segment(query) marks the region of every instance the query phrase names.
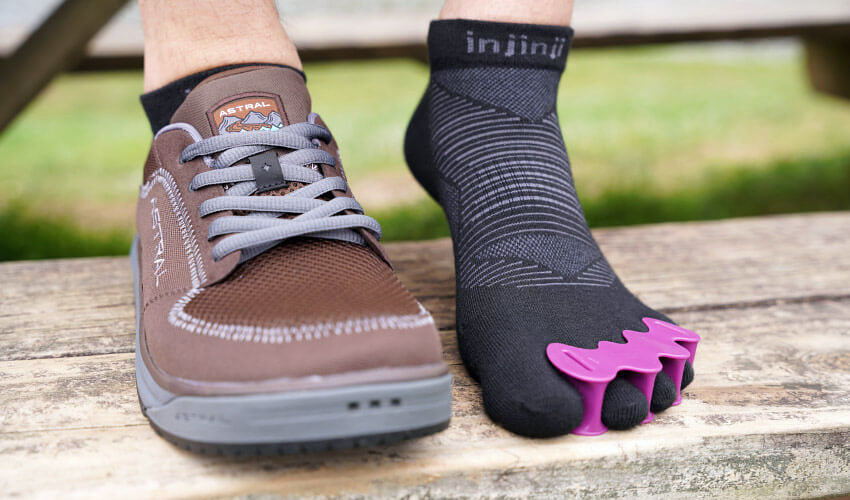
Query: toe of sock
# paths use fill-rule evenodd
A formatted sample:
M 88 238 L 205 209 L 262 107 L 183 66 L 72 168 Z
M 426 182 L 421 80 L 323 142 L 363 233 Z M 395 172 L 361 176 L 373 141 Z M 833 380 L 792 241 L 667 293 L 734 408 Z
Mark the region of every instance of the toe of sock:
M 693 380 L 695 375 L 694 369 L 692 365 L 689 361 L 686 361 L 684 367 L 681 385 L 682 389 L 686 388 Z
M 661 371 L 656 376 L 654 384 L 650 407 L 651 411 L 657 413 L 665 410 L 673 404 L 676 396 L 676 388 L 674 383 L 670 377 L 665 372 Z
M 641 423 L 648 416 L 649 405 L 642 392 L 624 378 L 617 377 L 609 383 L 604 396 L 602 411 L 602 421 L 609 429 L 618 430 L 625 430 Z
M 486 374 L 482 374 L 482 387 L 485 410 L 490 417 L 509 431 L 528 437 L 539 438 L 555 437 L 569 433 L 581 423 L 583 412 L 581 397 L 575 389 L 557 373 L 553 373 L 547 366 L 543 373 L 529 378 L 515 373 L 508 384 L 502 379 L 495 383 L 490 383 Z

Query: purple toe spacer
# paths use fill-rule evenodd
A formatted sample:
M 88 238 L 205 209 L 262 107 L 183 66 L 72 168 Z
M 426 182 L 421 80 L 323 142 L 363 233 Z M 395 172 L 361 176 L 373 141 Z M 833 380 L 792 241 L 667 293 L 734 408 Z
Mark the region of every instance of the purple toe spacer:
M 622 331 L 627 343 L 600 341 L 596 349 L 585 349 L 558 343 L 549 344 L 546 351 L 551 363 L 569 377 L 582 396 L 584 408 L 583 421 L 572 433 L 583 435 L 598 435 L 607 431 L 601 420 L 601 412 L 604 394 L 608 383 L 621 371 L 626 371 L 626 377 L 643 392 L 650 403 L 656 374 L 662 370 L 672 379 L 677 391 L 674 406 L 681 402 L 680 388 L 685 361 L 693 362 L 700 336 L 694 332 L 661 320 L 646 317 L 642 320 L 648 328 L 648 332 Z M 644 423 L 652 420 L 654 415 L 650 412 Z

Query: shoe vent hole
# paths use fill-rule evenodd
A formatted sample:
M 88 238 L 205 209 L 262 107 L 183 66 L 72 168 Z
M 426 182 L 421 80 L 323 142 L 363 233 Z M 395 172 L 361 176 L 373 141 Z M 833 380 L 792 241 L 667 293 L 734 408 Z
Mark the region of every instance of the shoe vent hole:
M 359 402 L 353 401 L 348 403 L 348 410 L 355 410 L 359 409 Z
M 399 398 L 392 398 L 390 402 L 392 406 L 400 406 L 401 404 L 401 399 Z
M 379 400 L 371 400 L 370 403 L 370 407 L 373 408 L 377 408 L 381 406 L 381 401 Z

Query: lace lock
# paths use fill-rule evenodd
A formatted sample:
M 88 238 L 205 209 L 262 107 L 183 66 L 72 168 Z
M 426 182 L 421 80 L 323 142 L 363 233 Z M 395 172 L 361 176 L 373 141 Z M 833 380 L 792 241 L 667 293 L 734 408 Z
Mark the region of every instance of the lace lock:
M 260 193 L 290 186 L 289 182 L 284 179 L 283 174 L 276 151 L 270 150 L 265 152 L 254 155 L 249 158 L 257 188 L 257 193 Z

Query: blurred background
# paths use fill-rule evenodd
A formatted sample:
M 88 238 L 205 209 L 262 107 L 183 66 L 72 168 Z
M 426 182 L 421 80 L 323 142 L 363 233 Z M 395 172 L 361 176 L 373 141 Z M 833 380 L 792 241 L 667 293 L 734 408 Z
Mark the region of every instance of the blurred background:
M 810 81 L 805 42 L 850 26 L 850 3 L 844 0 L 720 2 L 657 0 L 577 0 L 574 22 L 578 37 L 559 91 L 558 109 L 579 192 L 592 227 L 796 212 L 850 209 L 850 100 L 815 92 Z M 137 98 L 142 90 L 140 21 L 135 3 L 122 9 L 88 47 L 85 58 L 57 76 L 0 134 L 0 260 L 126 254 L 134 231 L 134 212 L 141 172 L 152 134 Z M 344 165 L 357 198 L 384 227 L 385 241 L 444 237 L 449 234 L 442 213 L 408 174 L 402 155 L 402 139 L 407 121 L 427 83 L 428 69 L 421 61 L 428 20 L 439 13 L 440 0 L 381 0 L 350 2 L 293 0 L 278 2 L 285 26 L 304 51 L 305 69 L 315 109 L 329 124 L 340 145 Z M 55 0 L 1 1 L 0 6 L 0 54 L 9 55 L 61 2 Z M 850 69 L 850 52 L 844 61 Z

